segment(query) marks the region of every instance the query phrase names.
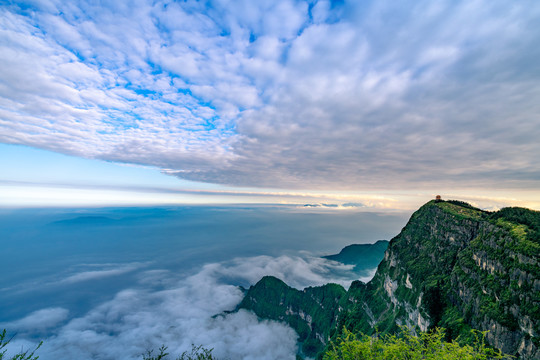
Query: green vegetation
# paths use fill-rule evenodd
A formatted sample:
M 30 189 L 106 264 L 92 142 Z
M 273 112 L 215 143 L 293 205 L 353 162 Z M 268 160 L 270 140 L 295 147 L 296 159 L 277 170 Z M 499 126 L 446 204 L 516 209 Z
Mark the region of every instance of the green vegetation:
M 460 344 L 474 347 L 477 339 L 472 329 L 491 330 L 486 336 L 487 344 L 495 345 L 504 352 L 525 359 L 540 359 L 540 212 L 521 208 L 506 208 L 496 212 L 485 212 L 461 201 L 430 201 L 414 213 L 405 228 L 391 241 L 374 277 L 369 283 L 353 282 L 347 292 L 335 293 L 332 301 L 325 300 L 324 307 L 315 306 L 322 299 L 312 295 L 323 290 L 311 287 L 302 292 L 294 289 L 294 295 L 287 295 L 287 285 L 277 279 L 265 282 L 268 288 L 262 291 L 258 284 L 249 290 L 244 303 L 259 316 L 287 322 L 303 337 L 310 337 L 310 353 L 304 349 L 307 355 L 322 357 L 321 349 L 331 350 L 329 343 L 337 344 L 351 334 L 377 335 L 382 338 L 400 333 L 399 324 L 405 324 L 418 331 L 445 328 L 444 339 L 450 342 L 459 338 Z M 292 320 L 291 314 L 302 314 Z M 322 310 L 326 317 L 318 316 Z
M 184 352 L 175 360 L 217 360 L 212 354 L 213 349 L 209 349 L 199 346 L 192 345 L 192 348 L 190 352 Z M 167 360 L 169 355 L 170 355 L 167 351 L 167 347 L 163 345 L 158 349 L 158 353 L 154 356 L 153 354 L 153 350 L 149 350 L 144 354 L 142 356 L 144 360 Z
M 20 352 L 13 356 L 8 358 L 6 355 L 7 351 L 7 347 L 13 338 L 7 338 L 7 332 L 5 328 L 0 334 L 0 360 L 38 360 L 40 356 L 36 356 L 35 353 L 41 346 L 43 342 L 42 342 L 32 351 L 29 350 Z M 209 349 L 199 346 L 192 345 L 191 351 L 182 353 L 176 360 L 218 360 L 212 354 L 213 349 Z M 170 354 L 167 351 L 167 347 L 163 345 L 158 350 L 157 354 L 154 356 L 154 350 L 149 350 L 144 354 L 142 354 L 143 360 L 167 360 Z
M 473 219 L 478 220 L 487 214 L 487 213 L 479 209 L 474 207 L 466 202 L 454 200 L 447 201 L 441 201 L 437 202 L 437 206 L 441 208 L 462 219 Z
M 33 351 L 27 350 L 28 351 L 23 351 L 9 358 L 6 355 L 7 351 L 7 347 L 10 342 L 14 337 L 7 338 L 7 332 L 5 328 L 0 334 L 0 360 L 37 360 L 40 356 L 35 356 L 35 352 L 41 347 L 42 343 L 39 344 Z
M 493 219 L 499 219 L 501 218 L 507 221 L 517 224 L 525 225 L 527 229 L 527 238 L 531 241 L 538 243 L 540 243 L 540 212 L 518 207 L 507 207 L 509 208 L 504 208 L 499 211 L 492 214 L 491 217 Z
M 490 215 L 490 221 L 508 230 L 519 242 L 516 246 L 520 253 L 532 257 L 537 257 L 540 252 L 540 212 L 517 207 L 507 207 Z
M 340 302 L 347 292 L 342 286 L 335 284 L 329 284 L 319 287 L 309 287 L 301 291 L 290 287 L 280 280 L 271 276 L 264 276 L 256 285 L 251 287 L 238 308 L 251 310 L 256 313 L 259 317 L 286 322 L 299 334 L 299 340 L 302 344 L 302 351 L 309 356 L 314 356 L 324 348 L 320 340 L 331 336 L 330 331 L 336 328 L 336 320 L 338 316 Z
M 353 282 L 348 291 L 336 283 L 299 290 L 292 288 L 276 277 L 266 276 L 248 290 L 238 308 L 254 311 L 259 317 L 286 322 L 298 333 L 302 354 L 327 360 L 348 359 L 508 359 L 500 351 L 525 359 L 540 359 L 540 212 L 521 208 L 505 208 L 497 212 L 486 212 L 459 201 L 430 201 L 413 214 L 404 229 L 388 244 L 378 244 L 387 249 L 374 277 L 369 283 Z M 185 352 L 175 360 L 214 360 L 211 349 L 193 345 L 191 352 Z M 21 353 L 9 359 L 5 357 L 8 340 L 5 329 L 0 335 L 0 360 L 36 360 L 35 351 Z M 142 355 L 143 360 L 168 360 L 167 347 L 162 346 L 155 355 L 152 350 Z M 359 247 L 351 247 L 334 257 L 354 263 L 354 257 L 362 252 Z M 496 351 L 484 345 L 484 339 L 501 350 Z
M 345 330 L 343 336 L 339 338 L 336 345 L 332 344 L 331 349 L 326 352 L 323 358 L 325 360 L 382 360 L 386 359 L 401 360 L 421 359 L 472 360 L 509 359 L 511 357 L 502 355 L 499 351 L 486 347 L 484 342 L 485 334 L 474 331 L 475 340 L 473 345 L 461 345 L 456 341 L 444 342 L 445 335 L 443 329 L 437 328 L 430 332 L 421 332 L 418 337 L 413 335 L 408 327 L 401 327 L 401 331 L 396 335 L 378 335 L 372 336 L 362 335 L 358 338 L 352 333 Z
M 343 248 L 339 254 L 324 256 L 323 258 L 340 262 L 344 264 L 354 265 L 354 271 L 361 276 L 365 276 L 371 270 L 377 267 L 383 258 L 385 250 L 387 249 L 389 241 L 384 240 L 380 240 L 373 244 L 354 244 Z

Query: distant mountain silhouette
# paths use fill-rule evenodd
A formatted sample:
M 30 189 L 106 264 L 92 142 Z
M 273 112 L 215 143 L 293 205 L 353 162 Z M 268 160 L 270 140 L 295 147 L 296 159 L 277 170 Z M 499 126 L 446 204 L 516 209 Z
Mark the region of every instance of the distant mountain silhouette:
M 71 226 L 76 225 L 80 226 L 81 225 L 110 225 L 114 224 L 118 221 L 109 217 L 101 216 L 80 216 L 74 218 L 56 221 L 49 224 L 52 225 L 66 225 Z
M 383 258 L 389 243 L 387 240 L 380 240 L 373 244 L 354 244 L 344 247 L 339 254 L 323 256 L 323 258 L 340 262 L 349 265 L 355 265 L 354 271 L 361 274 L 365 273 L 376 268 Z

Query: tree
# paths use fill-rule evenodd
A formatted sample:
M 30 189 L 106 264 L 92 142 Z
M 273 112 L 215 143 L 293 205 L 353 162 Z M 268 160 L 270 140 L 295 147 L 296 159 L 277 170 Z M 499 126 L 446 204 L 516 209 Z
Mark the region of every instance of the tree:
M 218 360 L 211 354 L 214 349 L 207 349 L 201 346 L 192 345 L 192 348 L 190 352 L 185 351 L 175 360 Z M 166 352 L 168 348 L 163 345 L 159 348 L 157 356 L 153 356 L 153 350 L 150 350 L 143 354 L 143 360 L 166 360 L 169 354 Z
M 6 355 L 7 349 L 7 345 L 12 341 L 13 337 L 7 339 L 7 332 L 5 328 L 0 334 L 0 360 L 37 360 L 40 356 L 35 356 L 35 352 L 41 347 L 42 343 L 41 341 L 38 346 L 31 352 L 29 350 L 25 351 L 21 350 L 21 352 L 15 355 L 8 359 Z

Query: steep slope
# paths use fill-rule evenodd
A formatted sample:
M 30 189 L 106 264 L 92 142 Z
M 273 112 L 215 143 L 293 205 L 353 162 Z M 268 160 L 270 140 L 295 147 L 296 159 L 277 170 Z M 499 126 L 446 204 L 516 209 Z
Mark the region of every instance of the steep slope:
M 538 262 L 540 251 L 540 212 L 511 207 L 495 213 L 488 213 L 456 201 L 430 201 L 414 213 L 402 232 L 391 241 L 374 277 L 367 285 L 356 280 L 345 295 L 333 298 L 334 308 L 324 307 L 325 313 L 338 313 L 337 320 L 316 325 L 325 329 L 315 336 L 319 343 L 313 343 L 305 350 L 309 356 L 320 350 L 345 327 L 354 332 L 374 333 L 375 328 L 384 333 L 396 331 L 399 324 L 406 324 L 424 331 L 435 326 L 445 327 L 449 338 L 466 339 L 471 328 L 488 331 L 487 342 L 505 352 L 526 359 L 540 359 L 539 345 L 540 321 L 540 268 Z M 255 293 L 258 284 L 247 292 L 248 301 L 269 308 L 280 306 L 281 298 Z M 311 308 L 302 306 L 310 295 L 300 292 L 298 298 L 288 303 L 296 311 L 312 317 Z M 293 328 L 298 329 L 298 324 L 289 322 Z M 252 308 L 261 318 L 266 316 Z
M 345 302 L 346 290 L 341 286 L 332 283 L 321 287 L 309 287 L 302 291 L 289 287 L 282 281 L 274 277 L 266 276 L 255 285 L 250 288 L 247 295 L 238 307 L 254 311 L 259 317 L 287 322 L 299 335 L 299 340 L 302 345 L 302 350 L 306 355 L 313 356 L 321 351 L 328 338 L 334 334 L 339 312 L 343 309 L 338 305 Z M 382 259 L 389 242 L 385 240 L 380 240 L 373 244 L 354 244 L 346 247 L 338 254 L 326 256 L 324 258 L 355 266 L 355 272 L 360 276 L 365 276 L 369 270 L 375 269 Z
M 286 322 L 295 329 L 299 336 L 299 340 L 302 344 L 302 350 L 308 355 L 313 355 L 321 350 L 321 343 L 331 336 L 330 330 L 335 328 L 340 309 L 339 304 L 346 294 L 345 288 L 336 284 L 329 284 L 319 287 L 308 287 L 302 291 L 289 287 L 282 281 L 274 277 L 268 276 L 261 279 L 256 285 L 251 287 L 239 307 L 254 311 L 259 317 Z

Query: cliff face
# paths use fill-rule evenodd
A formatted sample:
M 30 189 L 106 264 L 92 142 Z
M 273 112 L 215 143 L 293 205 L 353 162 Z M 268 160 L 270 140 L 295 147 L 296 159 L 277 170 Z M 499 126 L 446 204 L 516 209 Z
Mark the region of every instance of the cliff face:
M 516 208 L 504 209 L 496 213 L 487 213 L 460 202 L 431 201 L 414 213 L 402 232 L 391 241 L 373 279 L 367 285 L 356 280 L 347 292 L 336 285 L 331 285 L 332 291 L 321 288 L 310 288 L 300 291 L 281 285 L 282 292 L 260 291 L 260 283 L 251 288 L 240 306 L 254 311 L 261 317 L 286 321 L 299 332 L 306 354 L 313 355 L 318 352 L 345 327 L 354 332 L 373 333 L 376 327 L 382 333 L 394 332 L 402 324 L 425 331 L 435 326 L 446 328 L 448 337 L 466 340 L 472 328 L 487 332 L 487 343 L 507 353 L 526 359 L 540 359 L 540 267 L 538 263 L 540 252 L 540 212 Z M 260 312 L 261 306 L 278 310 L 272 314 Z M 292 321 L 286 316 L 287 312 L 299 315 Z M 269 277 L 260 281 L 271 287 Z
M 286 322 L 295 329 L 299 336 L 303 351 L 308 355 L 312 356 L 320 351 L 330 337 L 330 330 L 336 328 L 338 316 L 341 310 L 339 304 L 346 294 L 345 288 L 335 284 L 329 284 L 319 287 L 309 287 L 301 291 L 290 287 L 275 277 L 268 276 L 261 279 L 256 285 L 251 287 L 239 307 L 254 311 L 259 317 Z
M 540 246 L 536 240 L 535 220 L 540 223 L 540 213 L 522 209 L 514 210 L 533 217 L 530 227 L 517 221 L 528 222 L 507 216 L 508 210 L 493 214 L 485 213 L 464 204 L 447 202 L 433 202 L 427 204 L 415 213 L 405 228 L 391 243 L 375 277 L 370 284 L 373 290 L 368 295 L 374 295 L 377 306 L 373 311 L 381 331 L 393 331 L 396 324 L 415 325 L 424 331 L 434 326 L 446 327 L 449 337 L 467 336 L 471 328 L 490 332 L 486 335 L 488 343 L 506 353 L 518 355 L 524 358 L 539 358 L 538 339 L 540 321 L 539 272 L 538 259 Z

